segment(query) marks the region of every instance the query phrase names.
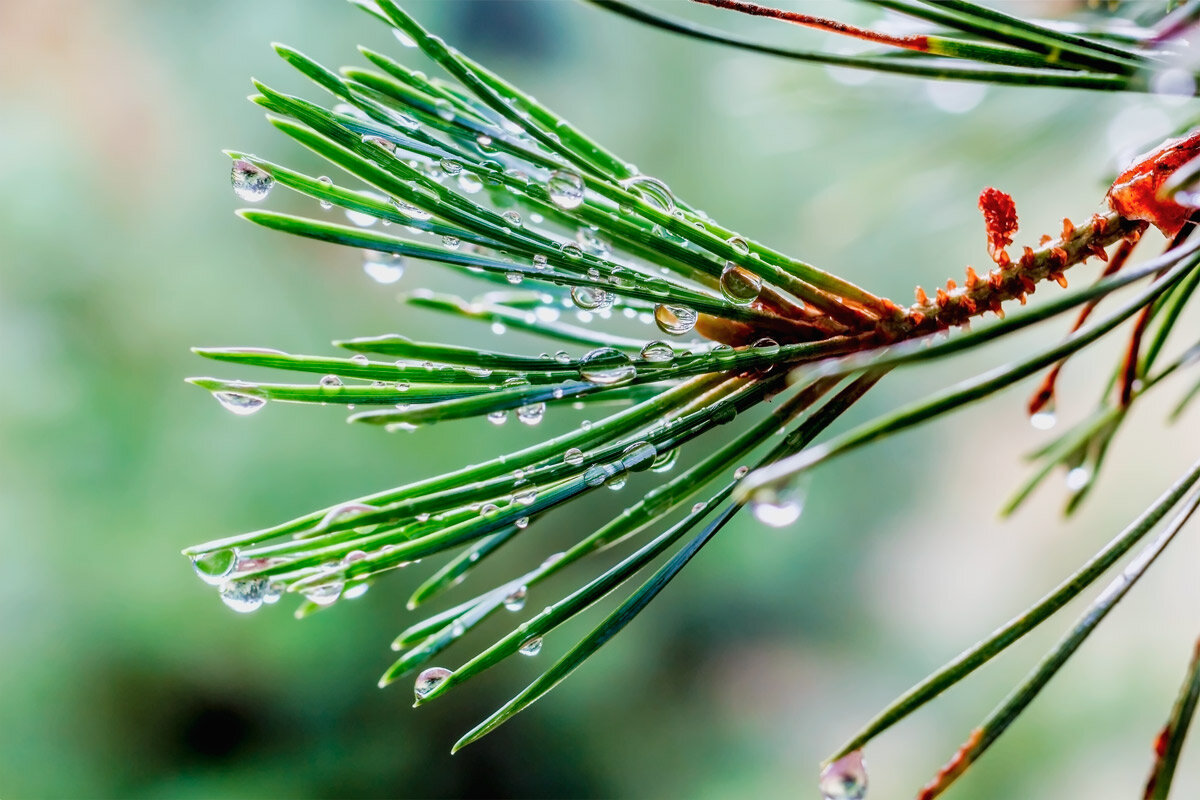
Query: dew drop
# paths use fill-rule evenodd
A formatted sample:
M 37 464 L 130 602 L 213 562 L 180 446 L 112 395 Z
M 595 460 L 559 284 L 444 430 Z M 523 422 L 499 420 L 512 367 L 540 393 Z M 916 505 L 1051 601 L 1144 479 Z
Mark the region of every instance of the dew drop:
M 698 316 L 697 312 L 689 308 L 664 304 L 655 306 L 654 315 L 655 321 L 660 330 L 670 335 L 681 336 L 694 329 Z
M 220 585 L 218 592 L 223 602 L 232 609 L 240 613 L 250 613 L 260 608 L 267 590 L 268 582 L 267 578 L 250 578 L 242 580 L 228 581 Z
M 867 790 L 867 775 L 861 751 L 856 750 L 828 765 L 820 773 L 819 788 L 824 800 L 864 800 Z
M 1056 423 L 1056 414 L 1053 408 L 1049 407 L 1044 408 L 1033 414 L 1029 418 L 1030 425 L 1037 430 L 1046 431 L 1052 429 Z
M 222 407 L 236 415 L 247 416 L 256 412 L 265 406 L 266 402 L 265 398 L 240 392 L 226 391 L 215 391 L 212 396 L 219 402 Z
M 653 363 L 661 363 L 673 361 L 675 355 L 674 349 L 668 343 L 661 341 L 651 341 L 644 346 L 640 352 L 642 360 Z
M 461 244 L 461 240 L 455 236 L 447 234 L 442 236 L 442 246 L 449 250 L 458 250 Z
M 742 465 L 735 469 L 733 476 L 735 480 L 739 480 L 743 478 L 748 474 L 749 470 L 748 466 Z
M 1071 469 L 1067 474 L 1065 481 L 1067 489 L 1073 492 L 1077 492 L 1083 489 L 1091 482 L 1092 476 L 1091 470 L 1087 467 L 1079 466 Z
M 603 484 L 609 476 L 609 471 L 599 465 L 593 465 L 586 470 L 583 475 L 583 479 L 587 485 L 595 487 Z
M 580 359 L 579 373 L 582 378 L 593 383 L 603 385 L 613 385 L 631 380 L 636 374 L 636 369 L 630 360 L 625 354 L 614 348 L 602 347 L 591 351 Z
M 461 173 L 463 168 L 461 163 L 454 159 L 450 158 L 442 158 L 439 163 L 440 167 L 445 174 L 453 176 Z
M 506 596 L 504 600 L 504 607 L 511 612 L 520 612 L 525 606 L 528 589 L 526 585 L 522 585 Z
M 516 493 L 513 498 L 516 503 L 523 506 L 528 506 L 533 504 L 537 495 L 537 490 L 534 488 L 530 488 Z
M 523 643 L 519 649 L 519 654 L 526 656 L 535 656 L 539 654 L 542 648 L 543 641 L 541 637 L 536 637 Z
M 519 517 L 514 523 L 518 529 L 523 530 L 527 528 L 530 522 L 529 517 Z
M 748 242 L 743 238 L 737 235 L 729 237 L 725 242 L 742 254 L 748 254 L 750 249 Z
M 419 700 L 429 695 L 432 691 L 452 674 L 450 670 L 440 667 L 432 667 L 423 671 L 417 676 L 414 687 L 415 697 Z
M 337 601 L 342 594 L 345 585 L 342 579 L 334 579 L 302 591 L 307 600 L 319 606 L 328 606 Z
M 674 467 L 679 457 L 680 450 L 678 447 L 664 452 L 659 453 L 650 467 L 650 471 L 659 473 L 669 471 Z
M 780 346 L 778 342 L 768 337 L 765 337 L 754 342 L 753 346 L 759 354 L 771 356 L 778 354 L 780 350 Z
M 324 375 L 320 380 L 320 385 L 324 387 L 338 387 L 342 386 L 342 382 L 338 375 Z
M 332 187 L 332 179 L 327 176 L 321 176 L 316 179 L 324 188 L 328 189 Z M 333 204 L 330 200 L 322 198 L 318 200 L 320 208 L 324 210 L 328 210 L 332 208 Z
M 551 173 L 547 185 L 547 192 L 552 202 L 558 207 L 569 210 L 577 208 L 583 203 L 585 192 L 585 185 L 583 179 L 576 173 L 564 170 L 557 170 Z
M 521 216 L 516 210 L 507 210 L 502 213 L 502 218 L 508 223 L 514 227 L 521 227 L 523 223 Z
M 563 457 L 564 463 L 573 466 L 577 466 L 583 463 L 584 459 L 584 455 L 580 449 L 576 448 L 570 448 L 565 452 Z
M 487 414 L 488 421 L 495 425 L 502 425 L 508 420 L 508 414 L 507 410 L 497 410 Z
M 411 220 L 424 221 L 431 219 L 433 215 L 429 212 L 403 200 L 397 199 L 393 199 L 393 206 L 403 215 L 407 217 Z
M 606 290 L 590 286 L 574 286 L 571 291 L 571 297 L 573 302 L 578 308 L 586 310 L 595 310 L 610 306 L 614 299 Z
M 658 454 L 656 448 L 651 442 L 641 441 L 630 445 L 623 450 L 621 458 L 621 463 L 625 469 L 634 472 L 648 470 L 653 464 Z
M 342 599 L 354 599 L 362 596 L 368 591 L 370 584 L 365 581 L 361 581 L 350 585 L 342 592 Z
M 756 519 L 770 527 L 779 528 L 794 524 L 800 517 L 804 508 L 805 492 L 802 486 L 775 487 L 765 486 L 756 489 L 751 498 L 751 510 Z
M 621 181 L 621 185 L 663 212 L 672 214 L 676 208 L 673 194 L 667 185 L 659 179 L 649 176 L 638 175 Z
M 392 254 L 374 251 L 366 251 L 364 255 L 363 270 L 371 279 L 380 284 L 386 285 L 395 283 L 403 277 L 404 267 L 402 258 Z
M 217 585 L 223 582 L 226 577 L 232 573 L 239 559 L 237 549 L 222 549 L 192 557 L 192 566 L 197 575 L 201 580 L 210 585 Z
M 243 159 L 238 159 L 233 162 L 231 174 L 231 181 L 235 194 L 241 199 L 248 202 L 259 202 L 267 197 L 274 183 L 273 177 L 266 171 Z
M 719 283 L 723 296 L 732 303 L 739 305 L 749 305 L 759 296 L 762 286 L 762 280 L 756 275 L 728 261 L 721 275 Z

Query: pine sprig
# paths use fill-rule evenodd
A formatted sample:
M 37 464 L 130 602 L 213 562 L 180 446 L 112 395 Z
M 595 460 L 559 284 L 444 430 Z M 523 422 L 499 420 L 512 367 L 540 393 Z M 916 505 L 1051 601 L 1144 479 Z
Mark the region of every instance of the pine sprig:
M 382 576 L 430 556 L 448 556 L 411 595 L 409 608 L 421 608 L 451 593 L 501 548 L 517 548 L 526 529 L 550 512 L 604 487 L 620 489 L 634 472 L 664 473 L 663 479 L 560 552 L 407 627 L 391 644 L 401 654 L 380 680 L 382 687 L 416 671 L 416 703 L 422 706 L 517 653 L 533 653 L 565 622 L 624 590 L 615 610 L 532 683 L 459 741 L 455 750 L 485 735 L 546 694 L 631 622 L 743 507 L 768 525 L 789 525 L 801 514 L 798 476 L 833 458 L 949 413 L 1053 366 L 1136 318 L 1135 331 L 1095 413 L 1041 448 L 1035 473 L 1005 510 L 1012 510 L 1056 467 L 1079 472 L 1067 508 L 1081 503 L 1133 401 L 1194 364 L 1200 344 L 1163 363 L 1162 356 L 1200 281 L 1200 242 L 1188 242 L 1199 168 L 1186 157 L 1195 137 L 1171 141 L 1138 162 L 1108 196 L 1112 210 L 1008 259 L 1017 216 L 1008 196 L 990 189 L 982 200 L 995 270 L 947 286 L 907 307 L 724 227 L 492 72 L 425 30 L 392 0 L 354 2 L 443 69 L 451 80 L 429 77 L 382 52 L 361 49 L 369 67 L 326 68 L 292 47 L 275 45 L 277 54 L 331 97 L 330 107 L 254 83 L 271 126 L 336 168 L 340 177 L 311 176 L 252 154 L 232 150 L 234 190 L 246 201 L 260 202 L 275 185 L 347 214 L 352 224 L 258 208 L 238 212 L 258 226 L 361 251 L 384 272 L 400 259 L 428 262 L 470 278 L 483 287 L 473 300 L 417 289 L 401 301 L 473 324 L 522 330 L 565 350 L 536 354 L 414 340 L 398 333 L 338 340 L 339 356 L 305 355 L 260 348 L 199 348 L 194 352 L 217 363 L 321 377 L 298 383 L 192 378 L 235 414 L 252 414 L 273 401 L 355 406 L 349 420 L 395 431 L 475 416 L 534 425 L 570 404 L 604 411 L 596 422 L 457 470 L 319 509 L 280 524 L 187 548 L 197 572 L 235 610 L 248 612 L 288 594 L 303 598 L 295 616 L 303 617 L 361 593 Z M 902 51 L 851 57 L 769 47 L 659 16 L 625 3 L 595 2 L 628 17 L 696 38 L 827 64 L 991 82 L 1144 91 L 1164 60 L 1186 8 L 1138 34 L 1025 20 L 964 1 L 872 0 L 877 6 L 921 20 L 930 31 L 901 37 L 747 3 L 707 0 L 709 4 L 852 36 Z M 1198 465 L 1056 590 L 887 707 L 827 763 L 824 784 L 861 789 L 861 747 L 1037 627 L 1101 576 L 1183 501 L 1183 512 L 1126 570 L 925 791 L 931 798 L 958 776 L 1019 714 L 1184 525 L 1197 503 Z M 1077 308 L 1082 322 L 1068 337 L 818 443 L 862 395 L 889 373 L 983 345 Z M 627 548 L 612 566 L 577 579 L 576 587 L 450 671 L 429 663 L 501 611 L 517 612 L 550 575 L 587 568 L 591 554 Z M 1096 282 L 1005 316 L 1006 309 L 1067 272 L 1120 242 L 1110 270 Z M 1167 787 L 1195 699 L 1184 688 L 1151 783 Z M 1151 223 L 1175 237 L 1166 253 L 1139 265 L 1120 267 Z M 734 432 L 700 460 L 670 477 L 681 448 L 726 427 Z M 1118 306 L 1085 319 L 1108 295 L 1137 286 Z M 636 590 L 621 588 L 657 563 L 657 570 Z

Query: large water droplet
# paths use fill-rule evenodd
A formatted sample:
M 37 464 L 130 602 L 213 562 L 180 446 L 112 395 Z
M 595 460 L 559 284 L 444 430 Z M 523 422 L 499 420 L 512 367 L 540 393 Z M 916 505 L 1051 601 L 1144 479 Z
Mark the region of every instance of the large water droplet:
M 266 399 L 259 396 L 233 391 L 215 391 L 212 396 L 227 410 L 239 416 L 246 416 L 256 412 L 265 406 Z
M 223 549 L 191 557 L 193 569 L 201 580 L 210 585 L 217 585 L 223 582 L 226 577 L 232 573 L 239 559 L 239 555 L 236 549 Z
M 656 448 L 652 443 L 645 441 L 640 441 L 627 446 L 622 453 L 621 462 L 625 469 L 635 472 L 647 470 L 652 466 L 658 454 Z
M 552 202 L 558 207 L 569 210 L 579 207 L 583 203 L 585 192 L 585 185 L 583 179 L 578 174 L 564 170 L 557 170 L 551 173 L 547 186 L 547 191 Z
M 1066 488 L 1074 493 L 1083 490 L 1091 481 L 1092 477 L 1092 472 L 1089 468 L 1082 466 L 1078 466 L 1069 470 L 1066 477 Z
M 528 590 L 525 585 L 521 585 L 507 596 L 504 600 L 504 606 L 508 611 L 517 612 L 523 610 L 526 602 Z
M 342 594 L 345 585 L 343 580 L 336 578 L 304 590 L 303 593 L 308 601 L 320 606 L 328 606 L 337 601 Z
M 804 508 L 805 492 L 802 486 L 773 487 L 768 485 L 756 489 L 751 498 L 751 510 L 756 519 L 769 526 L 779 528 L 794 524 L 800 517 Z
M 732 303 L 739 305 L 747 305 L 753 302 L 759 296 L 763 281 L 756 275 L 730 262 L 725 267 L 720 277 L 719 283 L 723 296 Z
M 603 347 L 591 351 L 580 359 L 579 372 L 582 378 L 595 384 L 608 385 L 613 385 L 631 380 L 636 374 L 636 370 L 628 356 L 615 348 Z
M 609 478 L 609 471 L 599 465 L 593 465 L 584 472 L 583 477 L 586 484 L 594 487 L 602 485 Z
M 680 451 L 677 446 L 676 448 L 663 452 L 658 453 L 650 468 L 652 472 L 666 472 L 672 469 L 678 460 Z
M 545 415 L 546 407 L 546 403 L 536 403 L 523 406 L 518 408 L 516 414 L 518 420 L 527 425 L 536 425 L 540 423 Z
M 417 676 L 414 687 L 415 696 L 419 700 L 425 697 L 452 674 L 450 670 L 440 667 L 432 667 L 423 671 Z
M 819 780 L 819 788 L 824 800 L 864 800 L 867 790 L 867 775 L 861 751 L 856 750 L 828 765 L 822 770 Z
M 526 656 L 535 656 L 539 654 L 542 648 L 543 642 L 542 637 L 537 637 L 527 641 L 519 647 L 519 654 Z
M 666 184 L 657 178 L 639 175 L 620 181 L 621 185 L 653 206 L 666 213 L 673 213 L 675 209 L 675 202 L 672 192 Z
M 1056 423 L 1056 412 L 1052 405 L 1047 405 L 1029 417 L 1030 424 L 1034 429 L 1044 431 L 1052 429 Z
M 614 299 L 606 290 L 590 286 L 574 286 L 571 291 L 571 299 L 578 308 L 586 310 L 594 310 L 610 306 Z
M 338 387 L 342 386 L 342 382 L 339 376 L 331 374 L 322 377 L 319 382 L 322 387 Z
M 386 285 L 394 283 L 400 280 L 404 272 L 403 258 L 392 254 L 374 251 L 367 251 L 364 255 L 363 269 L 366 274 L 377 283 Z
M 651 341 L 644 346 L 640 352 L 641 358 L 645 361 L 655 363 L 661 363 L 673 361 L 675 354 L 673 348 L 668 343 L 661 341 Z
M 498 410 L 487 413 L 487 420 L 494 425 L 502 425 L 508 420 L 508 414 L 507 410 Z
M 259 202 L 267 197 L 274 182 L 273 177 L 266 171 L 243 159 L 238 159 L 233 162 L 231 174 L 231 181 L 235 194 L 241 199 L 248 202 Z
M 654 316 L 655 321 L 660 330 L 667 334 L 679 336 L 687 333 L 693 329 L 698 318 L 697 312 L 687 307 L 661 304 L 655 307 Z
M 563 459 L 566 464 L 576 466 L 582 464 L 584 460 L 584 456 L 581 450 L 577 448 L 569 448 L 564 454 Z
M 263 599 L 268 587 L 268 580 L 264 578 L 251 578 L 242 580 L 228 581 L 222 584 L 218 591 L 223 602 L 232 609 L 240 613 L 247 613 L 257 610 L 263 603 Z

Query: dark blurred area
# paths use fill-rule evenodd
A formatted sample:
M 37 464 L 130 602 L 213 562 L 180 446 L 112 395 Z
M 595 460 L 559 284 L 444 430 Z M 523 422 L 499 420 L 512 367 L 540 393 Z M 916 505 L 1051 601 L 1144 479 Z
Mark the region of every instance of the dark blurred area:
M 283 40 L 331 66 L 358 62 L 357 43 L 412 58 L 384 28 L 344 2 L 4 2 L 0 5 L 0 359 L 6 379 L 0 398 L 0 794 L 3 798 L 815 797 L 816 764 L 890 699 L 1042 594 L 1113 535 L 1180 471 L 1191 454 L 1164 449 L 1169 437 L 1197 438 L 1195 417 L 1166 433 L 1151 402 L 1082 516 L 1062 524 L 1058 487 L 1047 487 L 1015 520 L 996 521 L 995 510 L 1024 473 L 1020 455 L 1038 444 L 1014 393 L 831 465 L 817 475 L 803 520 L 781 532 L 743 520 L 729 527 L 648 612 L 558 690 L 495 734 L 451 757 L 450 744 L 526 684 L 600 618 L 596 613 L 549 638 L 542 656 L 502 666 L 417 713 L 406 683 L 378 690 L 393 636 L 417 619 L 403 603 L 434 563 L 380 582 L 363 598 L 297 622 L 285 603 L 249 616 L 233 614 L 194 575 L 179 549 L 460 465 L 478 454 L 526 444 L 546 431 L 469 420 L 401 436 L 346 425 L 338 410 L 277 405 L 251 418 L 232 417 L 184 377 L 235 372 L 192 356 L 189 346 L 259 346 L 322 353 L 333 338 L 399 332 L 424 340 L 481 341 L 488 331 L 399 308 L 394 291 L 442 283 L 444 271 L 412 263 L 399 285 L 382 288 L 362 274 L 357 253 L 268 233 L 235 219 L 224 148 L 240 148 L 322 174 L 311 156 L 272 131 L 245 97 L 250 77 L 325 102 L 269 50 Z M 736 53 L 641 28 L 582 3 L 503 0 L 424 1 L 405 5 L 448 41 L 485 62 L 729 226 L 906 302 L 914 283 L 936 284 L 987 258 L 975 198 L 983 185 L 1000 185 L 1016 197 L 1029 238 L 1091 213 L 1118 158 L 1182 117 L 1168 101 L 872 78 Z M 1200 621 L 1197 536 L 1189 536 L 1137 590 L 1008 737 L 947 797 L 989 800 L 1135 797 Z M 876 799 L 911 795 L 1064 628 L 1060 619 L 868 750 Z M 632 498 L 605 496 L 555 516 L 473 582 L 523 570 Z M 891 380 L 851 415 L 857 421 L 1020 351 L 1021 338 L 1001 347 Z M 660 7 L 783 40 L 792 32 L 672 2 Z M 1097 388 L 1085 357 L 1063 386 L 1083 414 Z M 451 667 L 512 625 L 503 619 L 445 655 Z M 1200 761 L 1192 751 L 1181 766 L 1176 797 L 1200 796 Z M 573 571 L 530 603 L 552 602 L 585 577 Z

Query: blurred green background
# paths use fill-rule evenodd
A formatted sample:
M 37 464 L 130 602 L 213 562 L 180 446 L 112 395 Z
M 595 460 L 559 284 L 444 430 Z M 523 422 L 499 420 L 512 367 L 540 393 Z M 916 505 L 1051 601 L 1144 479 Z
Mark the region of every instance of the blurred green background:
M 400 284 L 382 288 L 363 275 L 356 253 L 267 233 L 235 219 L 225 146 L 320 170 L 244 101 L 251 76 L 317 98 L 267 47 L 283 40 L 332 66 L 357 61 L 356 43 L 402 51 L 387 31 L 342 2 L 0 2 L 0 357 L 6 377 L 0 411 L 0 797 L 44 797 L 815 797 L 815 764 L 887 701 L 1042 594 L 1122 527 L 1194 458 L 1200 414 L 1167 431 L 1160 423 L 1179 386 L 1148 399 L 1117 443 L 1098 491 L 1075 520 L 1058 517 L 1065 491 L 1052 480 L 1014 520 L 997 521 L 995 510 L 1024 473 L 1020 457 L 1045 437 L 1026 425 L 1019 391 L 832 464 L 817 475 L 803 520 L 784 532 L 742 521 L 729 527 L 641 619 L 549 698 L 482 742 L 450 758 L 451 742 L 527 682 L 598 617 L 550 638 L 541 656 L 504 665 L 418 714 L 405 684 L 377 690 L 392 637 L 415 619 L 402 604 L 422 575 L 400 574 L 359 599 L 298 623 L 283 604 L 249 616 L 230 613 L 178 555 L 184 545 L 264 525 L 528 441 L 542 431 L 469 420 L 401 436 L 346 425 L 337 410 L 278 405 L 248 419 L 231 416 L 183 377 L 237 372 L 192 357 L 189 345 L 253 345 L 325 353 L 330 339 L 396 331 L 426 340 L 481 341 L 488 329 L 452 327 L 443 318 L 400 311 L 394 293 L 444 278 L 433 266 L 412 263 Z M 985 184 L 1015 195 L 1026 240 L 1095 211 L 1118 159 L 1184 120 L 1191 109 L 1151 98 L 990 89 L 848 75 L 678 40 L 571 2 L 411 2 L 419 18 L 728 225 L 901 300 L 987 259 L 975 198 Z M 1200 623 L 1200 537 L 1190 530 L 950 798 L 1051 800 L 1136 797 Z M 1077 606 L 868 749 L 874 798 L 910 797 L 1068 623 Z M 1062 322 L 984 352 L 893 377 L 854 412 L 859 420 L 1060 333 Z M 499 559 L 492 577 L 527 568 L 630 498 L 611 495 L 551 518 Z M 1060 412 L 1067 421 L 1088 411 L 1117 341 L 1068 368 Z M 820 38 L 670 2 L 671 9 L 779 40 Z M 1177 798 L 1200 796 L 1200 753 L 1193 742 L 1178 776 Z M 530 598 L 536 608 L 569 588 L 560 582 Z M 451 667 L 470 655 L 463 645 L 441 659 Z

